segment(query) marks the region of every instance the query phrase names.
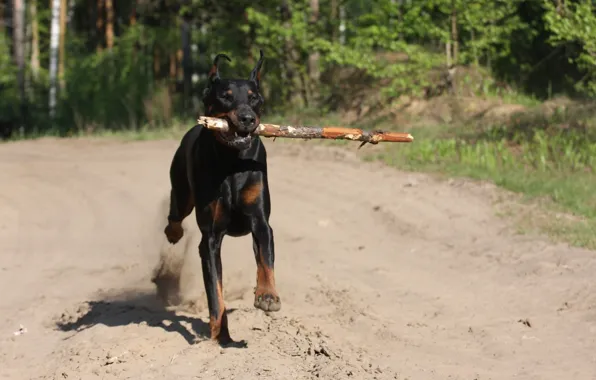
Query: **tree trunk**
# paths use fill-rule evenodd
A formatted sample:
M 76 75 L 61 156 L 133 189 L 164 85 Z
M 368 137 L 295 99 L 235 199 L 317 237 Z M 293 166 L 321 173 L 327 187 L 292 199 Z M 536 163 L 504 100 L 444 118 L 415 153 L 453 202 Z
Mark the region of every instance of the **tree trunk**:
M 137 19 L 137 0 L 134 0 L 133 3 L 132 10 L 129 18 L 129 22 L 130 26 L 132 26 L 136 25 Z
M 300 54 L 295 47 L 294 42 L 291 37 L 286 39 L 284 47 L 285 61 L 285 65 L 288 83 L 291 88 L 297 88 L 302 98 L 305 107 L 309 107 L 308 85 L 305 72 L 300 69 L 305 64 L 301 60 Z M 284 27 L 288 29 L 292 29 L 292 10 L 289 0 L 284 0 L 282 3 L 282 19 Z M 286 94 L 287 103 L 291 103 L 293 98 L 293 91 L 288 91 Z M 298 83 L 295 81 L 297 77 Z
M 49 70 L 50 86 L 49 101 L 50 117 L 53 119 L 55 115 L 55 111 L 57 100 L 57 80 L 58 62 L 60 31 L 60 16 L 61 0 L 52 0 L 51 17 L 50 46 L 50 65 Z
M 69 0 L 68 3 L 68 7 L 67 16 L 66 27 L 69 31 L 72 26 L 72 22 L 74 14 L 76 2 L 75 0 Z
M 66 23 L 67 13 L 68 7 L 67 0 L 61 0 L 60 13 L 60 19 L 59 58 L 58 79 L 59 77 L 61 89 L 64 89 L 65 85 L 64 79 L 65 65 L 65 43 Z
M 104 23 L 104 8 L 105 0 L 97 0 L 96 21 L 96 35 L 98 40 L 96 48 L 99 53 L 103 48 L 102 36 L 104 35 L 103 31 Z
M 453 51 L 452 56 L 453 61 L 452 63 L 452 67 L 449 67 L 448 72 L 449 77 L 451 85 L 451 91 L 455 94 L 457 94 L 457 84 L 455 78 L 455 73 L 457 69 L 459 48 L 458 41 L 457 15 L 456 0 L 452 0 L 451 28 L 451 38 Z
M 285 81 L 287 85 L 287 88 L 294 86 L 295 72 L 294 72 L 291 58 L 292 42 L 288 39 L 285 40 L 283 51 L 284 49 L 284 56 L 285 56 L 283 60 Z M 291 12 L 288 0 L 283 0 L 281 7 L 281 16 L 282 24 L 285 29 L 289 29 L 291 26 Z M 292 102 L 293 92 L 286 90 L 285 95 L 285 99 L 288 104 Z
M 114 42 L 114 17 L 113 0 L 105 0 L 106 18 L 106 45 L 109 51 L 113 48 Z
M 25 87 L 25 64 L 24 45 L 25 41 L 24 37 L 25 31 L 25 0 L 13 0 L 13 35 L 14 41 L 13 45 L 15 62 L 18 68 L 17 78 L 21 107 L 21 118 L 25 116 L 24 109 L 26 100 Z
M 338 0 L 331 0 L 330 3 L 330 27 L 331 29 L 330 33 L 332 42 L 336 42 L 338 38 L 338 26 L 337 28 L 338 15 L 339 11 Z
M 397 6 L 398 20 L 398 24 L 400 29 L 399 36 L 399 40 L 403 40 L 403 22 L 404 4 L 404 0 L 397 0 L 397 4 L 394 4 Z
M 159 48 L 155 42 L 153 44 L 153 68 L 154 76 L 153 80 L 159 80 L 161 77 L 160 72 L 161 74 L 160 48 L 159 50 Z
M 40 66 L 40 60 L 39 37 L 39 28 L 37 12 L 37 0 L 30 0 L 30 4 L 31 32 L 32 33 L 31 40 L 31 69 L 34 80 L 37 80 L 39 76 Z
M 314 52 L 310 54 L 308 64 L 310 81 L 314 85 L 318 82 L 320 77 L 319 64 L 320 55 L 319 52 Z M 310 20 L 310 27 L 316 31 L 317 31 L 317 24 L 319 20 L 319 0 L 310 0 L 311 13 Z
M 133 3 L 131 12 L 129 16 L 129 25 L 132 27 L 136 25 L 137 21 L 137 0 L 134 0 Z M 132 55 L 133 53 L 133 62 L 137 63 L 138 47 L 138 45 L 134 45 Z M 141 72 L 145 72 L 145 68 L 146 67 L 142 66 L 139 68 Z M 143 38 L 141 35 L 139 38 L 139 42 L 142 47 L 142 42 Z
M 177 76 L 177 67 L 178 69 L 176 53 L 171 51 L 170 55 L 169 64 L 169 91 L 171 94 L 175 93 L 176 88 Z
M 5 7 L 4 3 L 0 0 L 0 34 L 3 34 L 5 31 L 5 25 L 7 22 L 5 15 Z
M 340 4 L 339 11 L 339 37 L 340 43 L 341 45 L 345 45 L 346 41 L 346 32 L 345 34 L 346 26 L 346 17 L 345 6 L 341 5 Z
M 244 23 L 249 26 L 246 34 L 244 40 L 244 46 L 246 49 L 246 60 L 249 66 L 252 67 L 255 65 L 254 56 L 252 50 L 253 43 L 254 37 L 254 29 L 253 25 L 249 23 L 248 12 L 244 10 L 243 19 Z
M 13 25 L 12 12 L 12 8 L 13 4 L 11 0 L 9 0 L 4 3 L 0 0 L 0 12 L 2 16 L 0 23 L 0 32 L 6 33 L 6 38 L 8 41 L 12 41 L 12 29 Z
M 475 32 L 473 28 L 472 28 L 470 32 L 471 34 L 471 39 L 473 46 L 472 48 L 473 52 L 473 57 L 474 63 L 477 67 L 479 65 L 479 61 L 477 49 L 476 42 Z
M 451 37 L 453 52 L 452 56 L 453 60 L 453 65 L 458 65 L 458 35 L 457 20 L 457 16 L 456 1 L 452 0 L 452 4 L 451 25 Z
M 188 15 L 183 15 L 182 19 L 181 30 L 182 58 L 183 84 L 184 108 L 185 112 L 191 105 L 192 74 L 192 57 L 191 46 L 192 42 L 191 19 Z

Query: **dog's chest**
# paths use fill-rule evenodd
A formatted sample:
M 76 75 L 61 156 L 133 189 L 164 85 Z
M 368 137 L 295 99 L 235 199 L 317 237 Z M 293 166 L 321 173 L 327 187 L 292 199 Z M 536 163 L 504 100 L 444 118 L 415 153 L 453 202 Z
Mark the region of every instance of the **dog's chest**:
M 260 182 L 252 180 L 242 177 L 240 178 L 232 178 L 228 181 L 228 185 L 222 188 L 221 200 L 224 211 L 227 216 L 225 226 L 228 235 L 233 236 L 242 236 L 248 234 L 251 230 L 251 221 L 254 214 L 257 209 L 257 199 L 260 195 L 260 191 L 255 184 Z
M 240 175 L 236 176 L 232 176 L 229 180 L 229 184 L 228 188 L 224 190 L 230 203 L 230 208 L 234 210 L 243 210 L 250 209 L 257 201 L 262 191 L 262 182 L 253 176 L 245 176 Z

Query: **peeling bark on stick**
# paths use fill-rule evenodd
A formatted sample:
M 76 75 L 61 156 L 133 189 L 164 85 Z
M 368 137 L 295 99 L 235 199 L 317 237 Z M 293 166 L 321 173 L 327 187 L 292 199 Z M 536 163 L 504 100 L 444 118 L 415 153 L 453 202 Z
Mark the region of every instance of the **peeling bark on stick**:
M 255 131 L 254 134 L 264 137 L 272 137 L 304 139 L 329 139 L 359 141 L 365 143 L 376 144 L 380 142 L 397 142 L 408 143 L 414 140 L 413 136 L 407 133 L 372 131 L 367 131 L 355 128 L 334 127 L 298 126 L 287 126 L 271 124 L 260 124 Z M 209 129 L 224 132 L 229 130 L 228 122 L 224 119 L 202 116 L 198 118 L 198 123 Z

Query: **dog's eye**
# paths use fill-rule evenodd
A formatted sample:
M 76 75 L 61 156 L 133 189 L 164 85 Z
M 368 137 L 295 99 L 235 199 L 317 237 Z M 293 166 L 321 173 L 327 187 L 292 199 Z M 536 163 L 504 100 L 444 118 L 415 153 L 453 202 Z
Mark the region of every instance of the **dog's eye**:
M 257 101 L 258 101 L 258 97 L 254 94 L 250 94 L 249 97 L 249 102 L 253 103 Z
M 233 99 L 233 98 L 232 94 L 231 94 L 227 92 L 226 92 L 222 94 L 221 97 L 222 98 L 227 101 L 232 101 Z

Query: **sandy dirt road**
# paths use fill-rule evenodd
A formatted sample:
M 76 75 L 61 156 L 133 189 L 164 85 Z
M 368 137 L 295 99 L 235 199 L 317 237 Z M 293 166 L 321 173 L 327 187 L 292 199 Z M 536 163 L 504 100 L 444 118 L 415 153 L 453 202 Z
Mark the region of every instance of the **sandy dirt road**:
M 268 315 L 252 307 L 256 271 L 250 238 L 225 238 L 223 248 L 225 296 L 232 338 L 246 340 L 247 348 L 222 348 L 206 340 L 208 321 L 197 251 L 199 237 L 190 218 L 185 243 L 189 248 L 183 280 L 185 294 L 198 300 L 198 314 L 170 312 L 159 307 L 149 278 L 163 244 L 164 202 L 168 189 L 168 166 L 178 141 L 138 142 L 48 139 L 0 145 L 0 379 L 347 379 L 596 379 L 596 258 L 593 252 L 551 244 L 541 237 L 515 236 L 505 221 L 494 216 L 494 187 L 458 181 L 439 182 L 424 175 L 406 173 L 358 160 L 353 154 L 305 143 L 267 142 L 273 207 L 272 223 L 276 240 L 276 277 L 282 301 L 282 311 Z M 26 332 L 14 335 L 22 324 Z

